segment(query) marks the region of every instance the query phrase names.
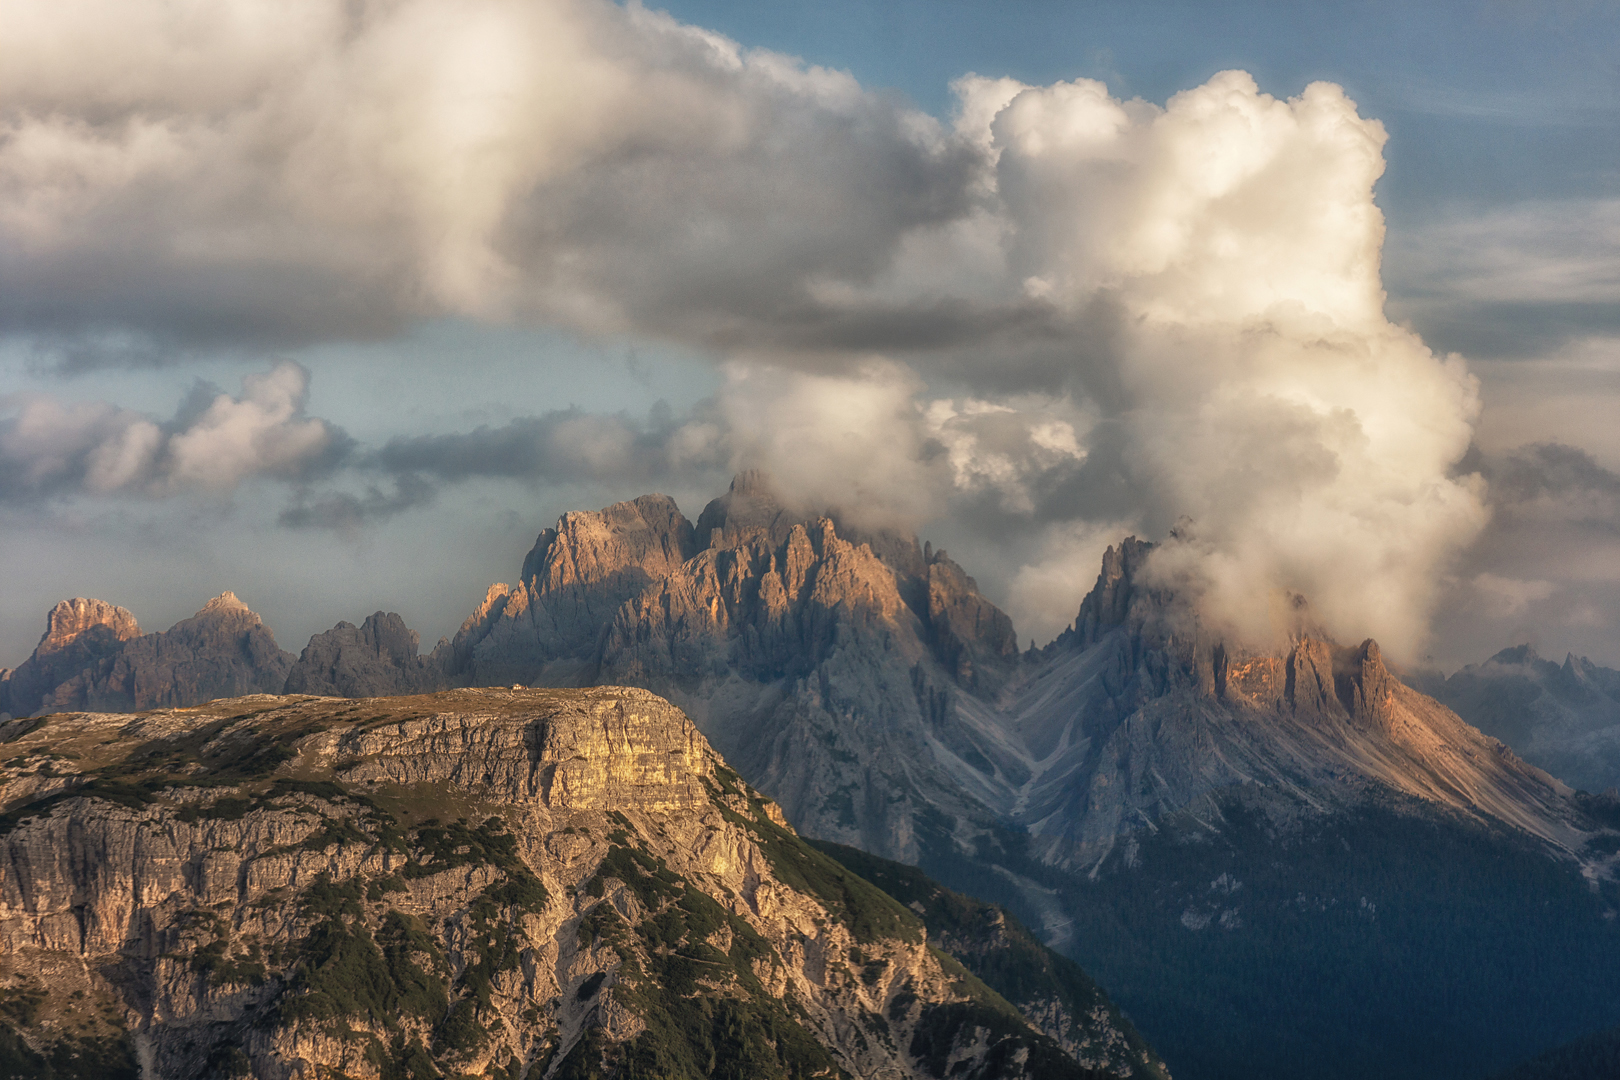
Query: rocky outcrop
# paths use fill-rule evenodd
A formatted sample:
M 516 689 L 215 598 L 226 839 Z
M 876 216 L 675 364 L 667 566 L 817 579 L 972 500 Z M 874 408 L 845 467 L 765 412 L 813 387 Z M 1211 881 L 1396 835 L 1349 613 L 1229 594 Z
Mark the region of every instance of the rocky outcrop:
M 947 669 L 952 671 L 958 684 L 969 688 L 990 691 L 999 690 L 1011 665 L 1018 657 L 1017 639 L 1010 618 L 980 594 L 975 580 L 941 551 L 929 560 L 927 568 L 928 622 L 936 650 Z
M 58 603 L 47 616 L 47 628 L 33 654 L 0 682 L 0 710 L 18 716 L 31 716 L 46 704 L 47 699 L 57 687 L 118 653 L 126 643 L 140 634 L 135 617 L 125 609 L 95 599 L 75 598 Z
M 1097 582 L 1082 602 L 1072 633 L 1079 639 L 1075 644 L 1081 648 L 1089 647 L 1109 630 L 1124 624 L 1132 607 L 1137 577 L 1154 547 L 1151 543 L 1128 537 L 1118 547 L 1110 546 L 1106 550 Z
M 96 600 L 75 599 L 58 604 L 49 617 L 47 633 L 34 653 L 6 682 L 10 699 L 4 710 L 25 717 L 44 711 L 72 709 L 124 710 L 189 706 L 220 697 L 282 690 L 294 658 L 280 649 L 262 619 L 228 591 L 210 601 L 195 615 L 164 632 L 141 635 L 131 613 Z
M 973 971 L 1083 1065 L 1105 1071 L 1117 1068 L 1120 1060 L 1147 1062 L 1147 1048 L 1141 1037 L 1079 965 L 1045 946 L 1005 909 L 943 887 L 915 868 L 840 845 L 812 840 L 812 844 L 873 883 L 920 916 L 931 940 Z M 1160 1069 L 1148 1063 L 1141 1071 L 1149 1077 Z
M 46 693 L 39 710 L 95 709 L 109 711 L 188 706 L 217 698 L 281 691 L 295 658 L 277 647 L 273 636 L 262 620 L 232 593 L 226 592 L 208 602 L 196 615 L 163 632 L 131 638 L 119 648 Z
M 670 498 L 650 494 L 591 513 L 566 513 L 555 528 L 542 533 L 525 559 L 517 585 L 496 584 L 452 641 L 452 668 L 456 681 L 471 685 L 589 683 L 603 630 L 621 605 L 676 569 L 696 552 L 693 528 Z
M 434 658 L 419 656 L 419 634 L 409 629 L 397 613 L 378 612 L 366 618 L 359 628 L 344 621 L 325 633 L 314 635 L 288 673 L 284 683 L 284 693 L 352 697 L 365 697 L 428 692 L 444 688 L 448 679 L 443 665 Z
M 245 698 L 178 712 L 58 715 L 0 730 L 0 990 L 7 1002 L 0 1033 L 18 1059 L 98 1054 L 104 1076 L 193 1077 L 589 1076 L 600 1075 L 898 1078 L 1164 1076 L 1163 1065 L 1106 1003 L 1099 1014 L 1059 1018 L 1072 1043 L 1090 1048 L 1085 1065 L 935 948 L 915 913 L 794 836 L 775 806 L 740 782 L 681 711 L 644 690 L 466 690 L 397 699 Z M 44 772 L 56 781 L 48 793 L 31 781 Z

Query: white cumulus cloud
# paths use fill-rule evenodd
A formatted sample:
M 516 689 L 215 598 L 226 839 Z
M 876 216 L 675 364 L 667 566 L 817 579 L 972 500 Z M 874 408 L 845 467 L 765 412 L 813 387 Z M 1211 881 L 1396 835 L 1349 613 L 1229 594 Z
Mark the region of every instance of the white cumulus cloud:
M 266 373 L 246 376 L 241 397 L 213 393 L 198 413 L 168 423 L 107 403 L 69 403 L 41 395 L 15 395 L 0 401 L 0 497 L 16 500 L 75 494 L 119 494 L 158 497 L 187 493 L 227 495 L 249 478 L 266 477 L 295 482 L 333 465 L 346 449 L 347 438 L 324 420 L 304 416 L 310 374 L 294 362 L 281 362 Z

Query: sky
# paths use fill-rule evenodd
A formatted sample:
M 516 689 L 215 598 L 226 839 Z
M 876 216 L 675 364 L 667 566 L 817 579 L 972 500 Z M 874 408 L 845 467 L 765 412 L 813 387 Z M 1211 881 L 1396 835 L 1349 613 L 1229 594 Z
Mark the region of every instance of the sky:
M 494 580 L 511 581 L 536 533 L 562 513 L 662 490 L 693 518 L 740 467 L 768 468 L 788 501 L 875 528 L 911 529 L 949 549 L 1030 640 L 1047 641 L 1072 619 L 1106 545 L 1132 533 L 1165 542 L 1155 570 L 1237 637 L 1266 642 L 1294 593 L 1343 641 L 1375 636 L 1401 663 L 1453 668 L 1522 641 L 1620 666 L 1620 139 L 1620 8 L 1608 3 L 1063 3 L 1046 0 L 616 5 L 603 0 L 234 0 L 224 3 L 0 3 L 0 667 L 23 660 L 57 599 L 90 595 L 131 608 L 147 631 L 165 628 L 231 588 L 293 649 L 334 623 L 392 609 L 431 642 L 453 632 Z

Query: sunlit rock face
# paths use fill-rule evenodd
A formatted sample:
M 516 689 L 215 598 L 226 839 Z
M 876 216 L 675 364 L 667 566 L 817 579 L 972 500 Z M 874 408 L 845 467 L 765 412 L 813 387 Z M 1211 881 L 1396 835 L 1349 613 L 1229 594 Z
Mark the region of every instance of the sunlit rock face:
M 18 1061 L 76 1053 L 108 1078 L 449 1076 L 722 1075 L 873 1078 L 1165 1078 L 1163 1065 L 1083 974 L 1039 949 L 993 910 L 948 942 L 991 979 L 1010 951 L 1064 977 L 1046 979 L 1026 1018 L 931 947 L 915 913 L 796 837 L 777 808 L 739 780 L 677 707 L 641 689 L 605 687 L 576 690 L 467 690 L 386 700 L 256 696 L 139 715 L 64 713 L 0 728 L 0 980 L 11 1003 L 0 1028 Z
M 0 682 L 0 711 L 8 711 L 16 715 L 32 715 L 56 687 L 99 661 L 116 653 L 123 643 L 141 634 L 135 617 L 125 609 L 95 599 L 75 598 L 58 603 L 47 616 L 47 628 L 33 654 Z
M 973 580 L 944 554 L 892 533 L 863 534 L 827 516 L 796 515 L 776 499 L 767 477 L 745 472 L 691 524 L 666 496 L 646 496 L 593 513 L 570 513 L 540 536 L 516 585 L 496 585 L 453 640 L 419 662 L 443 671 L 446 684 L 641 685 L 677 700 L 724 753 L 777 799 L 800 828 L 896 857 L 920 857 L 919 818 L 980 827 L 1023 779 L 1018 751 L 985 710 L 1019 664 L 1011 621 L 979 593 Z M 959 709 L 959 697 L 979 704 Z
M 142 636 L 131 613 L 96 600 L 63 601 L 50 614 L 48 631 L 33 655 L 7 681 L 10 691 L 6 710 L 21 717 L 52 709 L 140 709 L 189 705 L 225 696 L 281 690 L 295 658 L 278 648 L 271 632 L 254 612 L 228 591 L 167 631 Z

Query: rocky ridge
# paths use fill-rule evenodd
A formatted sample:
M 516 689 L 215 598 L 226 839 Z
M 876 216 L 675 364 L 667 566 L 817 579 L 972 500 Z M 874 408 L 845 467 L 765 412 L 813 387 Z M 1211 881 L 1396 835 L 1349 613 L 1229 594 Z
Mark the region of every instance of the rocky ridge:
M 47 698 L 61 685 L 81 676 L 85 671 L 119 652 L 126 642 L 139 636 L 140 631 L 134 616 L 125 609 L 95 599 L 76 598 L 60 602 L 47 614 L 47 628 L 33 654 L 15 669 L 0 674 L 0 711 L 29 716 L 43 707 Z
M 1006 699 L 1007 713 L 1030 747 L 1032 777 L 1013 808 L 1049 862 L 1087 865 L 1105 857 L 1119 841 L 1169 815 L 1188 812 L 1217 818 L 1214 801 L 1226 790 L 1256 784 L 1312 813 L 1360 798 L 1369 785 L 1468 817 L 1508 825 L 1568 853 L 1578 852 L 1595 826 L 1571 801 L 1571 789 L 1467 724 L 1438 702 L 1404 684 L 1385 665 L 1375 640 L 1345 647 L 1312 630 L 1303 607 L 1300 628 L 1281 650 L 1251 651 L 1227 640 L 1173 594 L 1142 580 L 1152 545 L 1131 539 L 1107 552 L 1096 584 L 1083 603 L 1074 628 Z
M 399 614 L 378 612 L 366 618 L 359 627 L 341 621 L 331 630 L 313 636 L 288 673 L 280 692 L 356 698 L 431 692 L 445 687 L 447 679 L 443 668 L 430 657 L 419 656 L 419 635 L 408 628 Z
M 467 690 L 386 700 L 256 696 L 141 714 L 69 713 L 0 727 L 0 977 L 5 1010 L 0 1056 L 65 1062 L 58 1075 L 217 1077 L 651 1076 L 1056 1077 L 1163 1075 L 1162 1065 L 1107 1005 L 1098 1015 L 1043 1015 L 1061 1045 L 937 948 L 916 914 L 797 838 L 776 807 L 739 780 L 681 711 L 644 690 L 609 687 L 578 690 Z
M 231 592 L 225 592 L 167 631 L 142 635 L 131 613 L 97 600 L 62 601 L 48 616 L 46 631 L 34 653 L 1 685 L 0 711 L 24 717 L 54 710 L 89 709 L 116 711 L 189 706 L 213 699 L 253 693 L 280 693 L 296 658 L 279 648 L 263 621 Z
M 1416 684 L 1476 728 L 1509 744 L 1527 760 L 1576 787 L 1595 793 L 1620 786 L 1620 672 L 1568 653 L 1561 664 L 1541 657 L 1529 644 L 1502 650 L 1482 664 L 1469 665 L 1448 678 L 1429 677 Z
M 967 833 L 985 827 L 1025 776 L 1021 750 L 984 706 L 1019 666 L 1012 624 L 945 553 L 893 534 L 860 532 L 827 515 L 805 518 L 785 510 L 761 474 L 745 473 L 692 524 L 669 498 L 652 494 L 593 513 L 569 513 L 539 536 L 515 585 L 496 584 L 454 637 L 423 657 L 406 647 L 403 623 L 389 623 L 396 647 L 379 649 L 385 615 L 315 637 L 288 677 L 287 689 L 343 693 L 401 692 L 421 686 L 630 684 L 647 687 L 678 702 L 741 772 L 768 789 L 800 828 L 900 858 L 917 860 L 925 844 L 919 823 L 946 820 Z
M 1255 649 L 1234 641 L 1153 571 L 1153 546 L 1133 539 L 1109 550 L 1073 627 L 1022 669 L 995 703 L 1027 748 L 1030 777 L 1007 812 L 1011 833 L 971 850 L 954 879 L 941 861 L 923 865 L 970 892 L 1015 901 L 1042 933 L 1104 982 L 1187 1076 L 1456 1077 L 1480 1076 L 1605 1019 L 1618 1002 L 1620 812 L 1577 793 L 1394 676 L 1373 640 L 1345 646 L 1326 637 L 1297 600 L 1295 628 L 1278 647 Z

